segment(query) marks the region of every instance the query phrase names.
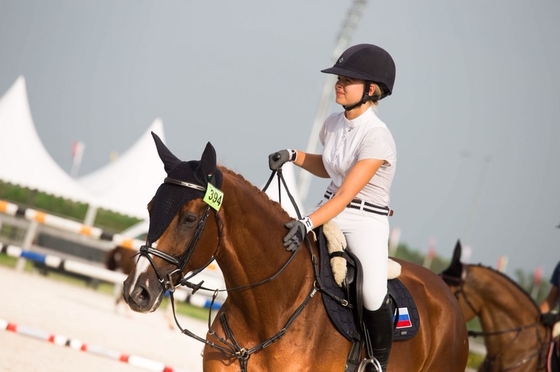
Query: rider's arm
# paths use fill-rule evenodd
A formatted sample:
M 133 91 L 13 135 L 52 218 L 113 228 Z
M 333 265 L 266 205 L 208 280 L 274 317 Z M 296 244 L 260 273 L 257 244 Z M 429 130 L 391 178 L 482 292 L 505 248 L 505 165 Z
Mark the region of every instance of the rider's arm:
M 296 158 L 294 162 L 296 165 L 318 177 L 324 178 L 328 178 L 329 176 L 325 168 L 323 163 L 321 154 L 311 154 L 298 150 Z

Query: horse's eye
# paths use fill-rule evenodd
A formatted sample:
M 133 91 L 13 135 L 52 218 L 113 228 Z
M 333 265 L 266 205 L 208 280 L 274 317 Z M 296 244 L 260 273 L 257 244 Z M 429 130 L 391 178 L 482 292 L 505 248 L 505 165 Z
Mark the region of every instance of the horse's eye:
M 186 215 L 183 221 L 184 224 L 190 226 L 194 225 L 197 221 L 197 217 L 198 216 L 189 214 L 190 215 Z

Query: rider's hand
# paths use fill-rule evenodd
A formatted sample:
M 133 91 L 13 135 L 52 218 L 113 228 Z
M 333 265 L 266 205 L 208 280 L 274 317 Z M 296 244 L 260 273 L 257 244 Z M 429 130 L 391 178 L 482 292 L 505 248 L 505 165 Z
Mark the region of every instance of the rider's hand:
M 291 230 L 286 235 L 283 240 L 283 244 L 287 251 L 293 252 L 300 246 L 306 234 L 312 230 L 313 226 L 312 221 L 306 216 L 303 220 L 293 220 L 285 224 L 286 229 L 287 228 Z
M 556 313 L 548 312 L 542 314 L 540 319 L 542 324 L 548 327 L 552 327 L 555 323 L 560 321 L 560 314 Z
M 278 170 L 281 166 L 287 162 L 292 162 L 296 160 L 297 154 L 296 150 L 287 149 L 285 150 L 280 150 L 276 152 L 269 155 L 269 166 L 270 170 Z

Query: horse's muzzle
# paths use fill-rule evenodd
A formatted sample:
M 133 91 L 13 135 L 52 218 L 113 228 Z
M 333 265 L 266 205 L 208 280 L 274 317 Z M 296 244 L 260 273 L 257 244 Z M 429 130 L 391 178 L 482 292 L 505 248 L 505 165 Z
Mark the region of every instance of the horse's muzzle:
M 146 287 L 142 285 L 137 285 L 131 293 L 125 289 L 127 288 L 126 283 L 123 286 L 123 297 L 125 301 L 133 311 L 144 313 L 150 312 L 154 308 L 153 304 L 154 300 L 152 296 Z

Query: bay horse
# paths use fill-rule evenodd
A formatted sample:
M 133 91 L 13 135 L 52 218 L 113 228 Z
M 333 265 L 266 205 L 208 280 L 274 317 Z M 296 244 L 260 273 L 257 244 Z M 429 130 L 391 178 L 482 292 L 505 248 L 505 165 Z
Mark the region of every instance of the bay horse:
M 457 241 L 450 266 L 440 274 L 457 298 L 466 321 L 473 320 L 477 315 L 480 321 L 482 332 L 468 332 L 473 336 L 483 336 L 487 351 L 486 357 L 477 371 L 492 372 L 520 371 L 518 372 L 547 371 L 547 356 L 553 344 L 551 329 L 541 324 L 540 319 L 541 312 L 537 304 L 526 291 L 506 275 L 490 267 L 479 265 L 461 263 L 461 243 Z
M 202 366 L 204 371 L 221 372 L 239 371 L 264 372 L 278 371 L 317 372 L 347 372 L 346 363 L 352 344 L 332 325 L 322 300 L 325 295 L 318 286 L 313 265 L 318 253 L 317 243 L 311 238 L 294 252 L 287 252 L 281 243 L 286 232 L 284 224 L 292 218 L 280 205 L 237 173 L 216 164 L 215 149 L 208 143 L 200 160 L 184 162 L 171 153 L 155 133 L 153 138 L 168 176 L 148 205 L 150 224 L 147 240 L 135 269 L 124 282 L 123 295 L 132 310 L 145 313 L 153 311 L 158 307 L 165 289 L 171 289 L 183 282 L 182 276 L 189 271 L 202 270 L 209 262 L 216 261 L 222 271 L 228 295 L 212 322 L 204 338 L 183 330 L 188 335 L 204 343 Z M 388 367 L 390 372 L 464 372 L 468 355 L 468 342 L 466 326 L 456 299 L 438 275 L 418 265 L 398 260 L 402 268 L 400 279 L 412 293 L 418 307 L 420 326 L 417 334 L 408 340 L 393 342 Z M 362 365 L 347 371 L 364 371 Z

